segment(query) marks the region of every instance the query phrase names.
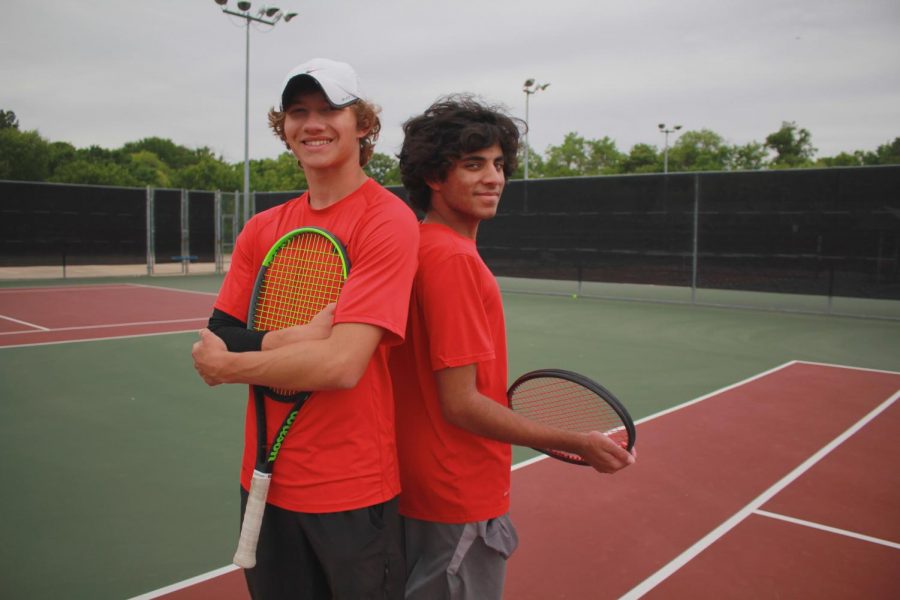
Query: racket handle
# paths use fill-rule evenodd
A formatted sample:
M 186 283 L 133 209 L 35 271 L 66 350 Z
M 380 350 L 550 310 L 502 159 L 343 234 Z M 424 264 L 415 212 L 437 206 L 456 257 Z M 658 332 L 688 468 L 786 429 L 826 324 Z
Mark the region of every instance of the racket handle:
M 271 482 L 272 474 L 254 470 L 244 514 L 238 546 L 233 559 L 234 564 L 245 569 L 253 568 L 256 564 L 256 550 L 265 509 L 268 490 Z

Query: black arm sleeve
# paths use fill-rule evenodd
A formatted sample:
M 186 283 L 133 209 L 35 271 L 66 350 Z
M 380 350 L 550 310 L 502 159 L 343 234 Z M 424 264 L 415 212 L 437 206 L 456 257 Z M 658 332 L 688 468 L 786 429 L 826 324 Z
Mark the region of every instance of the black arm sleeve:
M 261 350 L 262 339 L 266 332 L 248 330 L 246 323 L 218 309 L 214 309 L 208 323 L 208 329 L 214 333 L 224 341 L 229 351 L 236 352 L 256 351 Z

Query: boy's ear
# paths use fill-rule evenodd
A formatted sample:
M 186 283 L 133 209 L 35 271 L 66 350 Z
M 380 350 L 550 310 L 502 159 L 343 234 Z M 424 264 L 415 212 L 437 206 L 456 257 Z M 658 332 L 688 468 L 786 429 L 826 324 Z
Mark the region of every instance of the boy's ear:
M 436 180 L 426 178 L 425 181 L 426 185 L 434 192 L 440 191 L 441 186 L 441 182 Z

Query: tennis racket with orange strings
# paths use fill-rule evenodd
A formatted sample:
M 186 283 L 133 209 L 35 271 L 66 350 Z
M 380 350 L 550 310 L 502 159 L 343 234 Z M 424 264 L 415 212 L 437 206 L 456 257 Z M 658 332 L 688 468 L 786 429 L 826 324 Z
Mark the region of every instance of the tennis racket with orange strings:
M 271 331 L 307 323 L 330 303 L 336 302 L 349 273 L 349 260 L 342 244 L 335 236 L 320 228 L 303 227 L 290 232 L 276 242 L 265 257 L 255 283 L 247 320 L 249 329 L 256 331 Z M 233 563 L 243 568 L 253 568 L 256 563 L 256 550 L 274 467 L 280 450 L 298 414 L 312 392 L 253 386 L 257 431 L 257 455 L 248 498 L 242 521 L 240 537 Z M 292 403 L 292 407 L 275 434 L 271 444 L 267 444 L 266 398 L 279 402 Z

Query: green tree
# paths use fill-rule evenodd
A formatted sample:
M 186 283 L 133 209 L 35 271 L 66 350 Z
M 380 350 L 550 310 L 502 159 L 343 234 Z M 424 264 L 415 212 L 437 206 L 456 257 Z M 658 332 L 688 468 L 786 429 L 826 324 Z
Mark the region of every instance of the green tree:
M 621 163 L 622 173 L 649 173 L 662 171 L 662 160 L 655 146 L 643 143 L 639 143 L 634 145 L 627 156 Z
M 50 174 L 50 144 L 35 131 L 20 131 L 14 127 L 0 128 L 0 179 L 27 181 L 45 181 Z
M 230 191 L 242 188 L 242 163 L 235 165 L 230 165 L 210 155 L 206 155 L 199 158 L 198 162 L 173 172 L 173 187 L 188 189 L 201 190 L 217 190 Z
M 528 157 L 529 179 L 541 178 L 545 176 L 545 163 L 542 155 L 534 150 L 529 144 L 528 147 Z M 517 154 L 517 165 L 510 178 L 511 179 L 524 179 L 525 157 L 525 146 L 524 139 L 519 146 Z
M 53 182 L 116 186 L 138 187 L 142 184 L 123 166 L 113 161 L 95 161 L 80 157 L 59 166 L 48 180 Z
M 864 153 L 859 151 L 851 153 L 842 152 L 833 157 L 820 157 L 815 161 L 816 166 L 829 167 L 863 166 L 864 162 Z
M 754 141 L 740 146 L 732 146 L 731 148 L 729 161 L 726 167 L 729 170 L 758 170 L 762 169 L 766 166 L 767 150 L 763 144 Z
M 49 144 L 49 165 L 51 174 L 62 165 L 70 161 L 75 159 L 77 152 L 76 148 L 71 144 L 67 142 L 53 142 Z
M 0 109 L 0 129 L 5 129 L 9 128 L 18 130 L 19 126 L 17 118 L 13 111 L 8 111 Z
M 548 177 L 565 177 L 583 174 L 587 159 L 586 139 L 574 132 L 570 132 L 565 135 L 563 143 L 557 146 L 550 145 L 547 150 L 543 174 Z
M 726 144 L 721 136 L 707 128 L 697 131 L 686 131 L 678 139 L 669 151 L 669 171 L 718 171 L 727 169 L 731 161 L 733 149 Z
M 202 148 L 194 150 L 176 144 L 167 138 L 151 137 L 135 142 L 126 143 L 120 151 L 129 155 L 146 151 L 154 154 L 164 163 L 173 169 L 180 169 L 197 163 L 204 154 L 210 154 L 209 148 Z
M 896 137 L 892 142 L 881 145 L 873 152 L 867 152 L 863 154 L 863 163 L 867 165 L 877 165 L 900 164 L 900 137 Z
M 308 185 L 305 175 L 297 163 L 296 157 L 288 152 L 284 152 L 276 159 L 252 160 L 250 165 L 251 175 L 251 189 L 257 191 L 292 191 L 306 189 Z
M 783 122 L 780 129 L 766 137 L 765 146 L 777 153 L 771 164 L 772 168 L 796 168 L 812 166 L 816 151 L 811 142 L 811 134 L 808 130 L 801 128 L 794 122 Z
M 128 163 L 124 166 L 129 173 L 140 185 L 167 188 L 172 187 L 172 183 L 171 168 L 153 152 L 148 150 L 141 150 L 130 154 Z
M 602 138 L 597 140 L 589 140 L 587 143 L 588 154 L 587 173 L 591 175 L 610 174 L 614 174 L 620 172 L 622 163 L 625 159 L 625 155 L 619 151 L 614 141 L 606 135 Z
M 393 185 L 401 185 L 401 179 L 398 160 L 386 154 L 375 152 L 366 166 L 364 170 L 369 176 L 381 184 L 386 186 Z
M 618 173 L 624 157 L 618 150 L 614 141 L 607 136 L 600 139 L 590 140 L 583 137 L 574 132 L 567 133 L 562 144 L 558 146 L 550 146 L 547 151 L 547 157 L 543 169 L 543 175 L 551 177 L 577 176 L 582 175 L 587 176 Z

